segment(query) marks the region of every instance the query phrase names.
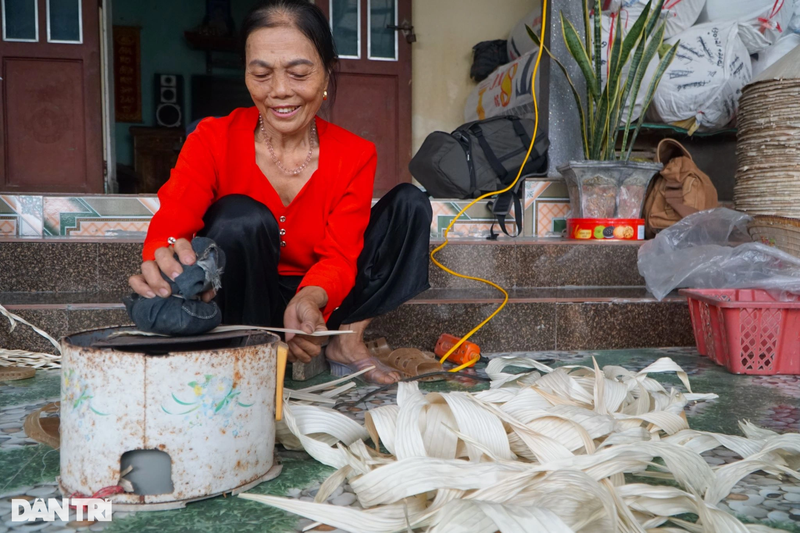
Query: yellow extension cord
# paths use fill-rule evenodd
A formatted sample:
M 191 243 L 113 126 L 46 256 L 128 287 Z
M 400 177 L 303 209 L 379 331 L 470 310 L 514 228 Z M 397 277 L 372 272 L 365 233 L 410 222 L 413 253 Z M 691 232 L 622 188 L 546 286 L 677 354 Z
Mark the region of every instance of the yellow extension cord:
M 435 255 L 449 244 L 448 234 L 460 217 L 469 209 L 480 201 L 495 195 L 502 194 L 512 190 L 522 176 L 523 170 L 531 155 L 537 135 L 539 122 L 539 115 L 535 84 L 544 46 L 539 46 L 536 62 L 533 70 L 531 88 L 535 113 L 533 134 L 530 146 L 516 178 L 513 183 L 504 189 L 485 194 L 475 199 L 462 209 L 450 223 L 444 233 L 445 241 L 430 253 L 430 257 L 434 264 L 444 271 L 459 278 L 477 281 L 491 286 L 503 293 L 504 299 L 501 305 L 487 318 L 458 341 L 440 360 L 442 364 L 466 341 L 470 338 L 502 311 L 509 301 L 509 295 L 507 291 L 497 284 L 488 280 L 458 273 L 446 267 L 437 260 Z M 544 43 L 544 38 L 547 19 L 547 0 L 543 0 L 542 28 L 539 42 Z M 479 357 L 449 371 L 457 372 L 473 365 L 478 361 Z

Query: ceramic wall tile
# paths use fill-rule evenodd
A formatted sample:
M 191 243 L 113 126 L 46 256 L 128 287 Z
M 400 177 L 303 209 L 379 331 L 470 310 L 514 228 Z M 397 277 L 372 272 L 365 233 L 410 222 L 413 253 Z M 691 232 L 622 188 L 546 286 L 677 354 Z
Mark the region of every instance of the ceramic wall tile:
M 569 211 L 569 201 L 567 189 L 564 183 L 559 181 L 550 181 L 528 180 L 525 185 L 523 227 L 523 235 L 529 237 L 560 237 L 562 232 L 566 227 L 566 218 Z
M 0 235 L 16 237 L 41 237 L 43 232 L 42 209 L 43 196 L 33 195 L 0 195 Z
M 488 207 L 489 201 L 483 200 L 470 208 L 456 223 L 449 234 L 449 238 L 454 239 L 462 238 L 479 239 L 489 237 L 492 226 L 497 220 Z M 471 200 L 431 200 L 433 215 L 431 230 L 431 239 L 443 239 L 445 230 L 460 211 L 469 204 Z M 514 210 L 513 207 L 507 219 L 506 230 L 513 235 L 516 230 L 514 226 Z M 502 233 L 495 224 L 495 233 Z
M 89 196 L 85 197 L 45 197 L 44 202 L 44 236 L 75 237 L 136 237 L 145 235 L 151 218 L 158 208 L 158 201 L 156 197 Z

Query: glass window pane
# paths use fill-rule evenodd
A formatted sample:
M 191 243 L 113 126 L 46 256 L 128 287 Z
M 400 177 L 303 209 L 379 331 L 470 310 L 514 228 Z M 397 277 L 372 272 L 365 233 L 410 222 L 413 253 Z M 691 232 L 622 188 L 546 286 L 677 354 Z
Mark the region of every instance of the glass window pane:
M 333 35 L 339 56 L 360 57 L 360 34 L 359 36 L 360 25 L 359 0 L 331 0 L 331 8 L 330 12 L 332 29 Z
M 48 0 L 49 30 L 49 41 L 81 42 L 81 28 L 80 21 L 81 17 L 80 6 L 80 0 Z
M 37 40 L 37 0 L 2 0 L 4 33 L 3 40 L 28 40 L 33 41 Z
M 387 28 L 387 25 L 398 25 L 395 18 L 396 6 L 396 0 L 370 0 L 370 58 L 392 59 L 396 59 L 396 41 L 398 37 L 398 32 Z

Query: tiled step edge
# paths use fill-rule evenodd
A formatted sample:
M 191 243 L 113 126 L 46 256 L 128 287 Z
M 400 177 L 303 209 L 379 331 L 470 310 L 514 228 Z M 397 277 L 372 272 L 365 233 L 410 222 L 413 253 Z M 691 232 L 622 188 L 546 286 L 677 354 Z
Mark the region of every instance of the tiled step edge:
M 582 244 L 546 241 L 523 241 L 513 244 L 495 244 L 485 241 L 452 244 L 437 254 L 437 259 L 448 267 L 466 275 L 485 277 L 507 288 L 584 286 L 591 287 L 639 287 L 645 284 L 638 272 L 638 246 L 622 244 Z M 8 240 L 0 242 L 0 287 L 3 291 L 32 292 L 64 292 L 127 291 L 129 276 L 138 271 L 141 261 L 141 242 L 126 240 L 112 241 L 85 241 Z M 479 286 L 474 282 L 453 277 L 431 264 L 430 283 L 433 288 L 470 288 Z
M 679 298 L 670 298 L 662 302 L 643 296 L 591 297 L 587 295 L 560 298 L 540 296 L 510 300 L 507 308 L 472 338 L 487 352 L 558 350 L 589 350 L 692 346 L 694 342 L 687 303 Z M 442 294 L 423 296 L 372 322 L 368 331 L 368 338 L 385 337 L 393 347 L 409 346 L 430 350 L 441 333 L 463 335 L 486 318 L 497 308 L 498 302 L 493 297 L 471 300 Z M 81 330 L 130 324 L 122 304 L 79 303 L 39 305 L 29 304 L 7 305 L 11 310 L 56 337 Z M 0 347 L 50 352 L 51 346 L 27 328 L 20 327 L 10 336 L 5 328 L 0 331 Z

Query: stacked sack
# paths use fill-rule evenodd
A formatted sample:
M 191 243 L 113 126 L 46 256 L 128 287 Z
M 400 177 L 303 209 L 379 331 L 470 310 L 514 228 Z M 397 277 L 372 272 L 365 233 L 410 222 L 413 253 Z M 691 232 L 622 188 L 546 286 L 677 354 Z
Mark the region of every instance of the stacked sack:
M 800 44 L 800 0 L 665 0 L 661 10 L 665 24 L 665 43 L 672 44 L 679 40 L 681 44 L 675 59 L 665 73 L 655 94 L 647 118 L 652 121 L 672 124 L 694 131 L 715 131 L 734 125 L 742 89 L 752 78 L 779 60 Z M 538 50 L 528 35 L 525 25 L 532 27 L 538 35 L 541 30 L 541 4 L 522 19 L 512 30 L 508 39 L 509 64 L 500 67 L 474 89 L 468 99 L 465 111 L 465 121 L 472 121 L 502 115 L 514 115 L 531 119 L 533 115 L 530 78 Z M 612 32 L 619 15 L 623 32 L 633 25 L 644 10 L 648 0 L 602 0 L 603 56 L 608 56 L 608 43 L 613 42 Z M 640 115 L 646 90 L 656 71 L 658 57 L 647 69 L 634 109 L 634 119 Z M 560 57 L 561 61 L 567 63 L 574 61 L 569 57 Z
M 704 7 L 706 0 L 665 0 L 662 10 L 662 15 L 666 21 L 665 34 L 665 38 L 674 37 L 694 25 Z M 633 21 L 637 20 L 642 13 L 647 4 L 647 0 L 624 0 L 620 2 L 620 13 Z
M 660 122 L 676 124 L 691 130 L 711 131 L 723 128 L 734 119 L 742 89 L 750 80 L 752 71 L 751 61 L 746 47 L 739 36 L 738 24 L 734 22 L 721 23 L 709 23 L 693 27 L 665 42 L 671 45 L 680 40 L 679 48 L 675 58 L 665 73 L 656 91 L 651 109 L 653 118 Z
M 792 32 L 793 11 L 800 15 L 800 0 L 793 6 L 794 0 L 665 0 L 662 15 L 666 21 L 665 42 L 670 45 L 680 40 L 680 47 L 675 59 L 665 73 L 655 95 L 648 118 L 654 121 L 672 124 L 694 131 L 714 131 L 734 124 L 742 89 L 752 78 L 754 70 L 760 72 L 778 60 L 800 43 L 800 37 Z M 647 0 L 616 0 L 621 12 L 634 21 L 641 13 Z M 797 30 L 800 30 L 800 16 L 795 18 Z
M 468 97 L 465 108 L 465 122 L 471 122 L 498 116 L 510 115 L 525 118 L 534 118 L 534 109 L 531 88 L 531 79 L 538 51 L 527 32 L 526 25 L 531 28 L 537 35 L 541 35 L 542 10 L 540 5 L 519 21 L 511 33 L 507 42 L 508 54 L 511 62 L 498 68 L 485 79 L 478 84 Z M 537 94 L 539 81 L 537 77 Z
M 794 7 L 792 0 L 707 0 L 698 20 L 699 23 L 708 23 L 737 22 L 739 26 L 739 35 L 751 55 L 764 50 L 778 41 L 789 29 Z

